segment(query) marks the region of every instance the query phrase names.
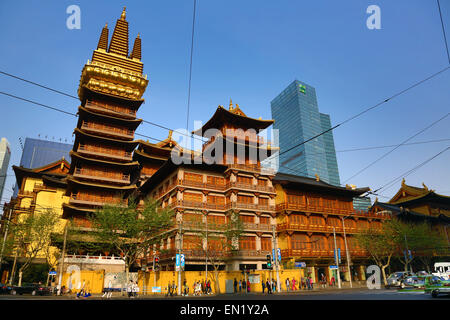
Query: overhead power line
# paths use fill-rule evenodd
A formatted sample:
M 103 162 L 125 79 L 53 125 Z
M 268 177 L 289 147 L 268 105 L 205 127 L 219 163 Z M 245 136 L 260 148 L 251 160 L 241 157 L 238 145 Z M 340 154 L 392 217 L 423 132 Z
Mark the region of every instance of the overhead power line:
M 380 106 L 401 95 L 420 85 L 429 80 L 450 69 L 450 66 L 447 66 L 439 71 L 421 80 L 398 92 L 378 103 L 368 108 L 364 109 L 364 110 L 332 127 L 294 146 L 278 154 L 281 155 L 294 149 L 321 136 L 326 133 L 332 131 L 342 125 L 361 116 L 362 115 Z
M 444 119 L 450 115 L 450 113 L 448 113 L 442 117 L 413 135 L 405 140 L 401 143 L 396 146 L 392 149 L 387 152 L 380 157 L 378 158 L 362 169 L 360 170 L 349 178 L 344 181 L 344 183 L 360 174 L 361 173 L 366 170 L 373 165 L 397 149 L 404 144 L 417 136 L 433 126 Z
M 192 29 L 191 40 L 190 61 L 189 74 L 188 89 L 187 108 L 187 112 L 186 129 L 189 133 L 189 119 L 190 105 L 191 87 L 192 71 L 193 59 L 194 39 L 195 30 L 196 10 L 196 0 L 193 0 L 194 4 L 193 9 Z
M 450 63 L 450 56 L 446 34 L 444 25 L 442 15 L 440 4 L 440 0 L 437 0 L 437 2 L 440 18 L 443 35 L 445 47 L 446 48 L 446 52 L 448 60 L 449 65 Z
M 413 173 L 426 164 L 450 149 L 450 145 L 438 153 L 426 160 L 422 162 L 418 165 L 411 169 L 405 172 L 401 175 L 390 181 L 384 185 L 377 189 L 370 193 L 375 194 L 378 192 L 378 191 L 389 188 L 395 184 L 396 182 L 405 177 Z

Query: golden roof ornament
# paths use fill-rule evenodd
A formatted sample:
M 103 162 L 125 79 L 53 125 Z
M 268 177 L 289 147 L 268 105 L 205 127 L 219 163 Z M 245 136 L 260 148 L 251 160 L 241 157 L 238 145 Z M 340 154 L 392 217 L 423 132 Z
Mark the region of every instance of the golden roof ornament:
M 406 185 L 405 184 L 405 178 L 403 178 L 402 181 L 402 186 Z
M 123 9 L 120 19 L 123 20 L 127 19 L 126 18 L 126 8 L 124 5 Z
M 234 109 L 233 108 L 232 100 L 230 97 L 229 109 L 230 111 Z
M 422 182 L 422 187 L 423 185 L 424 189 L 428 191 L 428 187 L 423 183 L 425 182 Z
M 317 173 L 315 174 L 316 180 L 316 181 L 320 181 L 320 178 L 318 174 Z

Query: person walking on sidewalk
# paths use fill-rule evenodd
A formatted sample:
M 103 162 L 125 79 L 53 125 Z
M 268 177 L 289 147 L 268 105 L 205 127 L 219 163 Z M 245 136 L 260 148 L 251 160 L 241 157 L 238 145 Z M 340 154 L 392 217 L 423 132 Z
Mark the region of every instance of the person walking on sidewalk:
M 286 280 L 286 291 L 288 292 L 290 289 L 290 282 L 288 277 Z
M 297 290 L 296 285 L 296 281 L 294 277 L 292 280 L 292 290 L 295 291 Z
M 235 277 L 234 280 L 234 293 L 237 293 L 237 289 L 238 283 Z
M 265 282 L 263 279 L 262 284 L 262 292 L 264 295 L 265 291 Z

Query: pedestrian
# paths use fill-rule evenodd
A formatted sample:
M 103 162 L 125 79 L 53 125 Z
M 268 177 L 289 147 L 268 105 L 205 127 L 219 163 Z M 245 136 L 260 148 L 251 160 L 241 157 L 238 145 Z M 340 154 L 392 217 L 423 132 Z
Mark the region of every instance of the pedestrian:
M 247 284 L 245 280 L 244 280 L 242 284 L 243 291 L 246 292 L 246 286 Z
M 209 279 L 207 282 L 207 294 L 212 294 L 211 283 Z
M 286 280 L 286 291 L 289 291 L 290 287 L 290 282 L 288 277 Z
M 315 289 L 313 287 L 313 280 L 311 276 L 310 280 L 310 284 L 311 290 Z
M 335 278 L 336 277 L 332 276 L 331 281 L 331 286 L 334 287 L 335 285 Z
M 172 294 L 174 295 L 175 294 L 176 296 L 176 292 L 177 284 L 176 286 L 175 281 L 173 281 L 172 284 Z
M 187 288 L 188 290 L 187 285 L 186 279 L 184 279 L 183 284 L 183 296 L 187 296 Z
M 250 286 L 251 288 L 250 282 L 251 281 L 247 280 L 247 292 L 250 292 Z
M 237 289 L 238 283 L 235 277 L 234 280 L 234 293 L 237 293 Z
M 292 280 L 292 290 L 294 291 L 295 290 L 296 291 L 297 290 L 296 285 L 296 281 L 294 277 Z
M 272 278 L 272 292 L 276 292 L 276 283 Z
M 270 280 L 269 279 L 266 281 L 266 285 L 268 293 L 268 294 L 272 294 L 272 288 Z
M 242 280 L 239 280 L 239 291 L 241 294 L 242 290 Z
M 139 287 L 137 281 L 135 282 L 137 283 L 133 283 L 132 290 L 132 294 L 135 299 L 137 296 L 138 291 L 139 293 Z
M 264 295 L 265 291 L 265 281 L 262 281 L 262 292 Z
M 310 290 L 311 289 L 310 286 L 309 275 L 305 280 L 307 289 Z
M 133 289 L 134 287 L 133 280 L 130 280 L 129 285 L 128 283 L 127 290 L 128 298 L 134 297 L 133 294 Z

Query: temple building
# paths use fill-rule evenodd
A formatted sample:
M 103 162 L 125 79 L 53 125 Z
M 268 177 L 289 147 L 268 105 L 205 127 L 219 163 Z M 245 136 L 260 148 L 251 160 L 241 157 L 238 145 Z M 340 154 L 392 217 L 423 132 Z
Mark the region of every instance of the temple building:
M 423 183 L 423 188 L 407 185 L 403 178 L 400 188 L 394 196 L 386 203 L 376 200 L 369 210 L 370 212 L 375 213 L 384 212 L 403 220 L 413 222 L 428 222 L 446 238 L 450 245 L 450 233 L 449 229 L 450 221 L 450 197 L 448 196 L 437 194 L 434 190 L 430 189 Z
M 141 60 L 141 40 L 138 33 L 131 53 L 128 47 L 128 25 L 125 8 L 118 19 L 108 47 L 108 29 L 107 24 L 102 30 L 97 48 L 93 53 L 92 58 L 83 68 L 78 91 L 78 95 L 81 103 L 78 110 L 79 119 L 74 131 L 75 140 L 71 154 L 72 161 L 68 175 L 66 195 L 70 197 L 68 204 L 64 204 L 64 218 L 72 218 L 80 226 L 89 226 L 86 215 L 93 212 L 106 203 L 126 204 L 128 195 L 137 189 L 137 183 L 139 179 L 139 163 L 133 159 L 132 152 L 140 142 L 134 141 L 134 132 L 142 121 L 136 118 L 136 112 L 144 101 L 142 97 L 148 83 L 147 77 L 143 75 L 143 64 Z
M 229 109 L 219 106 L 210 120 L 201 128 L 192 133 L 203 137 L 205 132 L 214 132 L 204 144 L 201 152 L 190 152 L 179 148 L 179 154 L 186 162 L 175 164 L 172 158 L 168 159 L 138 190 L 143 197 L 150 196 L 160 201 L 163 207 L 173 208 L 177 215 L 177 222 L 172 229 L 166 231 L 166 236 L 158 247 L 156 253 L 160 258 L 162 270 L 174 270 L 173 258 L 176 250 L 181 249 L 186 257 L 186 270 L 203 270 L 205 266 L 205 252 L 201 248 L 207 248 L 220 256 L 221 269 L 232 270 L 247 269 L 262 269 L 266 262 L 266 255 L 271 253 L 275 223 L 275 190 L 272 183 L 274 173 L 261 167 L 261 162 L 271 155 L 273 149 L 268 142 L 262 140 L 253 129 L 263 130 L 272 124 L 273 120 L 263 120 L 247 117 L 238 106 L 230 103 Z M 218 239 L 208 241 L 200 235 L 198 228 L 213 231 L 216 226 L 226 225 L 231 219 L 231 212 L 237 213 L 243 225 L 243 231 L 233 256 L 223 245 Z

